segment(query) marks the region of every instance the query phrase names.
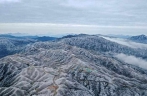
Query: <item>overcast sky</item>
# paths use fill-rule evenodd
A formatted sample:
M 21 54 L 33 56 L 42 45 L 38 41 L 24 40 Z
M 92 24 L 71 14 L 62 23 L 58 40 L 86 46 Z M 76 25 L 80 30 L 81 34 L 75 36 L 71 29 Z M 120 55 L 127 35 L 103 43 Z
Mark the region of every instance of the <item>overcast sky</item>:
M 130 35 L 131 34 L 135 35 L 140 34 L 146 34 L 147 36 L 147 0 L 0 0 L 0 33 L 15 33 L 17 32 L 37 34 L 56 34 L 75 33 L 79 33 L 100 34 L 126 34 Z

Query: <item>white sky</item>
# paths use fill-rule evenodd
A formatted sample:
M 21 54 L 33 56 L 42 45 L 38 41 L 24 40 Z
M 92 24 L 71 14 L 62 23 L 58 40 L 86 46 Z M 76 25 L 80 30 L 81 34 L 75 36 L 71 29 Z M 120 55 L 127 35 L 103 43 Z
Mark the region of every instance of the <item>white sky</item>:
M 130 35 L 134 34 L 132 35 L 146 34 L 147 36 L 147 27 L 139 26 L 106 26 L 90 25 L 82 25 L 66 24 L 58 24 L 42 23 L 0 23 L 0 32 L 1 34 L 8 33 L 26 33 L 32 35 L 53 35 L 70 34 L 78 34 L 82 33 L 89 34 L 117 34 Z
M 14 33 L 21 32 L 19 33 L 41 34 L 57 34 L 76 33 L 101 34 L 124 34 L 128 35 L 147 34 L 147 10 L 146 12 L 147 6 L 147 0 L 0 0 L 0 33 Z

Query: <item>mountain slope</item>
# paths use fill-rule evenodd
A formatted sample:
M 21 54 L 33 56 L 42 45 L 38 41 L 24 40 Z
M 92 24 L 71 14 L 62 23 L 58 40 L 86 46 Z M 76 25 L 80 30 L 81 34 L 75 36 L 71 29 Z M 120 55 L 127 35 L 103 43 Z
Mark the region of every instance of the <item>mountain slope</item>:
M 27 44 L 31 44 L 36 42 L 45 41 L 49 41 L 57 39 L 54 37 L 42 36 L 44 37 L 32 36 L 21 36 L 21 37 L 9 35 L 2 34 L 4 35 L 0 35 L 0 58 L 5 57 L 5 56 L 14 54 L 19 52 L 23 50 Z
M 0 37 L 0 58 L 1 58 L 5 56 L 17 53 L 24 49 L 26 45 L 32 43 L 37 42 L 35 40 L 27 39 L 22 39 L 10 38 L 6 38 Z

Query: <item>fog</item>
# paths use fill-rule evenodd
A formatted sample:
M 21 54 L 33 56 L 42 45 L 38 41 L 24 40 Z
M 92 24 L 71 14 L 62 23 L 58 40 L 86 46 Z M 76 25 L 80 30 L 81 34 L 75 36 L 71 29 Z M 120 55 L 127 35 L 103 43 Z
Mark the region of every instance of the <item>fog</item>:
M 147 69 L 147 61 L 137 57 L 131 55 L 129 56 L 125 54 L 121 53 L 122 54 L 117 54 L 113 56 L 115 57 L 122 61 L 126 63 L 135 65 L 139 67 Z
M 115 42 L 119 44 L 127 46 L 132 48 L 136 48 L 147 49 L 147 44 L 138 43 L 125 39 L 115 38 L 105 37 L 101 36 L 104 38 L 113 42 Z

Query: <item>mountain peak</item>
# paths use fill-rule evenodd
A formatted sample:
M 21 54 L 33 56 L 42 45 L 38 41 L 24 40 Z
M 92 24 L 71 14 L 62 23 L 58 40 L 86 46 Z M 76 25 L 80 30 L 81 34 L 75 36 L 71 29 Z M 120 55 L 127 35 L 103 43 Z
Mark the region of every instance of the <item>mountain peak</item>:
M 139 35 L 139 37 L 146 37 L 146 35 L 142 34 L 143 35 Z
M 147 36 L 143 34 L 141 34 L 143 35 L 133 36 L 129 39 L 134 40 L 147 40 Z

